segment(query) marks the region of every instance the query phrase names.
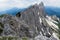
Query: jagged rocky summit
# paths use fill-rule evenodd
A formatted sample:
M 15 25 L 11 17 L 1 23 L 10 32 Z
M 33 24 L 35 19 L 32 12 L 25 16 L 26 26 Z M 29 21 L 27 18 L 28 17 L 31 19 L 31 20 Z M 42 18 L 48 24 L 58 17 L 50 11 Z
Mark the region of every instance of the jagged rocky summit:
M 42 2 L 38 5 L 38 4 L 36 4 L 32 6 L 21 12 L 19 12 L 16 14 L 16 16 L 8 15 L 8 14 L 5 15 L 3 17 L 0 18 L 0 26 L 1 27 L 0 30 L 1 31 L 0 34 L 1 36 L 18 36 L 18 37 L 29 37 L 29 38 L 34 38 L 32 40 L 34 39 L 34 40 L 59 40 L 59 38 L 56 36 L 58 34 L 56 33 L 58 31 L 59 28 L 58 27 L 56 24 L 58 24 L 58 22 L 57 21 L 59 21 L 59 18 L 56 17 L 51 17 L 51 16 L 49 16 L 46 13 L 44 9 L 44 4 Z M 55 19 L 57 19 L 55 20 Z M 58 20 L 56 21 L 56 20 Z M 56 31 L 56 32 L 55 32 Z

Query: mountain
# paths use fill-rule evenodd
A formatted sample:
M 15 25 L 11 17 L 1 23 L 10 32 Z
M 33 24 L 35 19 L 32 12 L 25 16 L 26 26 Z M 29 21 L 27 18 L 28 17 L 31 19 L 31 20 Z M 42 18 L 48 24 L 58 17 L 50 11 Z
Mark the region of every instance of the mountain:
M 16 16 L 18 17 L 20 17 L 21 20 L 24 20 L 26 24 L 28 24 L 31 28 L 32 31 L 31 31 L 31 34 L 33 32 L 33 36 L 32 37 L 36 36 L 38 34 L 41 32 L 43 36 L 45 36 L 45 37 L 40 37 L 40 39 L 39 40 L 41 39 L 41 40 L 46 40 L 49 39 L 49 40 L 57 40 L 52 37 L 52 35 L 54 35 L 55 33 L 53 32 L 52 31 L 54 30 L 57 31 L 57 29 L 59 29 L 58 26 L 55 23 L 59 23 L 55 21 L 58 20 L 59 18 L 56 17 L 55 16 L 52 17 L 52 16 L 51 17 L 46 14 L 45 10 L 44 10 L 44 6 L 43 3 L 42 3 L 38 5 L 36 4 L 30 7 L 31 7 L 24 11 L 17 14 Z M 48 37 L 48 38 L 45 38 L 45 37 Z M 52 39 L 50 39 L 51 37 Z M 52 30 L 52 29 L 54 29 Z M 33 31 L 33 30 L 35 30 Z M 20 15 L 20 16 L 19 15 Z M 54 34 L 53 34 L 54 33 Z M 41 35 L 40 35 L 41 36 Z M 42 39 L 41 38 L 42 38 Z
M 31 7 L 30 5 L 28 8 L 17 8 L 15 7 L 4 11 L 0 11 L 0 15 L 5 14 L 9 14 L 14 16 L 19 12 L 26 10 Z M 60 8 L 54 7 L 44 6 L 44 11 L 45 9 L 46 14 L 51 15 L 55 15 L 60 18 Z
M 46 8 L 45 6 L 45 11 L 46 11 L 48 15 L 57 15 L 55 16 L 60 17 L 60 8 L 55 7 L 51 7 L 47 6 Z
M 3 11 L 0 12 L 0 15 L 5 14 L 9 14 L 14 16 L 19 12 L 25 10 L 25 8 L 21 9 L 14 7 L 16 8 L 13 8 Z
M 0 17 L 0 34 L 1 36 L 13 36 L 13 37 L 18 37 L 18 39 L 17 40 L 22 40 L 20 38 L 22 38 L 25 37 L 24 40 L 27 40 L 28 39 L 28 40 L 59 40 L 59 38 L 60 36 L 59 35 L 60 35 L 60 26 L 59 25 L 60 24 L 60 19 L 56 15 L 50 16 L 46 14 L 46 11 L 44 10 L 44 5 L 42 1 L 39 5 L 38 4 L 36 4 L 26 9 L 26 10 L 23 11 L 20 11 L 16 14 L 16 16 L 8 15 L 8 14 L 6 14 Z M 28 38 L 26 39 L 26 38 Z M 58 35 L 58 36 L 57 35 Z M 23 39 L 22 39 L 23 40 Z
M 56 7 L 44 6 L 44 11 L 45 9 L 46 14 L 51 15 L 55 15 L 60 18 L 60 8 Z M 17 7 L 9 9 L 8 10 L 0 11 L 0 15 L 3 14 L 9 14 L 14 16 L 19 12 L 26 10 L 31 7 L 30 5 L 28 8 L 15 8 Z

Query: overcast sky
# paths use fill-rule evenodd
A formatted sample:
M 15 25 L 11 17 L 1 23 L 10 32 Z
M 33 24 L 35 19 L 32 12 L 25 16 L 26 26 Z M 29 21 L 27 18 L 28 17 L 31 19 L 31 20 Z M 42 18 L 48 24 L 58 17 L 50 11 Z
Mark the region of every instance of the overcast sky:
M 43 2 L 45 6 L 49 6 L 60 7 L 60 0 L 0 0 L 0 10 L 2 10 L 11 8 L 15 7 L 22 8 L 27 7 L 36 3 L 38 3 L 38 4 L 42 1 Z

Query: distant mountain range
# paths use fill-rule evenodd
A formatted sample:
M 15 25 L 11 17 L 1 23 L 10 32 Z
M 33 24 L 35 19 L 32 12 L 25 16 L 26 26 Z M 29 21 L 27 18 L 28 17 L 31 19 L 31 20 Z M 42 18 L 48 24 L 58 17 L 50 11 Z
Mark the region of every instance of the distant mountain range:
M 26 8 L 21 9 L 17 8 L 13 8 L 3 11 L 0 12 L 0 16 L 2 14 L 6 14 L 15 15 L 19 12 L 24 10 Z
M 45 7 L 45 11 L 46 11 L 48 15 L 55 15 L 59 17 L 60 17 L 60 8 L 54 7 Z
M 48 15 L 58 15 L 56 16 L 60 17 L 60 8 L 54 7 L 45 7 L 45 11 L 46 11 Z M 6 14 L 15 15 L 19 12 L 20 12 L 26 9 L 27 8 L 18 9 L 20 8 L 13 8 L 3 11 L 0 12 L 0 16 L 2 14 Z

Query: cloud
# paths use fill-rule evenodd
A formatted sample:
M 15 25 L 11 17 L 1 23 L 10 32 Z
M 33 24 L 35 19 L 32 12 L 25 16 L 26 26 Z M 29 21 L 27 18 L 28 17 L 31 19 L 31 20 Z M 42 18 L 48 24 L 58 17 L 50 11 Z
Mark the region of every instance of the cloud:
M 23 8 L 23 7 L 27 7 L 36 3 L 38 1 L 36 0 L 11 0 L 15 3 L 12 3 L 12 5 Z
M 7 9 L 15 7 L 22 8 L 27 7 L 36 3 L 38 3 L 38 4 L 42 1 L 43 1 L 43 2 L 45 6 L 49 6 L 60 7 L 60 0 L 5 0 L 0 0 L 0 10 Z
M 0 0 L 0 9 L 3 10 L 1 9 L 6 9 L 14 7 L 20 7 L 18 8 L 28 7 L 28 6 L 33 4 L 35 1 L 31 0 Z
M 44 2 L 45 6 L 51 6 L 56 7 L 60 7 L 60 0 L 41 0 Z

